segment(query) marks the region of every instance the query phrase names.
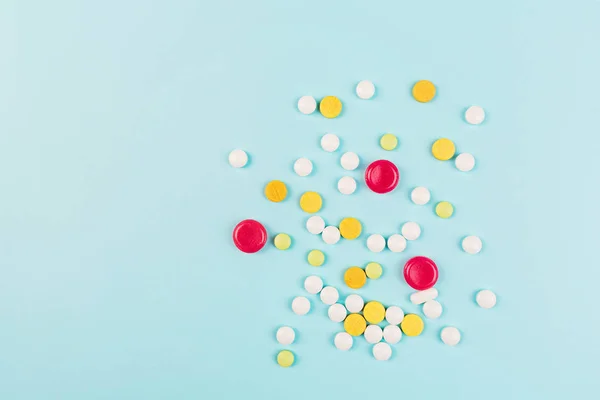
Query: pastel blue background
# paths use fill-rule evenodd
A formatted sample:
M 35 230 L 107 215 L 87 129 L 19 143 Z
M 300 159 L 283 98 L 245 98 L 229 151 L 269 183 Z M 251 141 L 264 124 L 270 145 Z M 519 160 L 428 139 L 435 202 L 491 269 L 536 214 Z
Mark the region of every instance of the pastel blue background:
M 0 399 L 364 399 L 368 398 L 543 399 L 591 397 L 600 390 L 598 294 L 598 150 L 600 1 L 326 1 L 60 1 L 4 0 L 0 11 Z M 326 319 L 326 307 L 314 296 L 310 314 L 301 318 L 290 311 L 291 298 L 304 294 L 302 279 L 315 272 L 347 295 L 341 279 L 345 267 L 381 261 L 385 275 L 358 291 L 363 297 L 401 306 L 408 312 L 421 312 L 407 300 L 411 290 L 400 277 L 404 260 L 419 253 L 433 257 L 441 269 L 438 286 L 445 314 L 438 321 L 427 321 L 422 337 L 401 339 L 390 362 L 376 362 L 362 338 L 349 353 L 336 350 L 331 342 L 341 326 Z M 403 177 L 397 191 L 385 196 L 374 195 L 361 184 L 354 196 L 344 197 L 334 187 L 344 173 L 338 162 L 342 151 L 357 151 L 364 163 L 351 175 L 360 178 L 368 161 L 386 157 L 399 165 Z M 346 215 L 363 220 L 365 236 L 329 247 L 303 228 L 307 216 L 297 206 L 299 195 L 308 189 L 320 191 L 326 200 L 321 215 L 333 225 Z M 245 217 L 262 220 L 270 234 L 287 231 L 294 239 L 293 248 L 284 253 L 269 245 L 257 255 L 241 254 L 229 239 L 234 225 Z M 403 221 L 419 221 L 424 234 L 402 254 L 371 254 L 365 247 L 366 233 L 398 233 Z M 476 169 L 467 175 L 430 157 L 431 141 L 445 135 L 478 158 Z M 299 96 L 339 95 L 344 104 L 343 116 L 334 120 L 302 115 L 294 107 Z M 409 201 L 409 190 L 418 184 L 430 187 L 434 201 L 449 200 L 457 207 L 451 220 L 435 218 L 431 205 L 420 208 Z M 283 323 L 297 328 L 297 342 L 288 347 L 298 356 L 296 366 L 281 370 L 273 360 L 280 348 L 273 335 Z M 413 82 L 428 78 L 438 86 L 438 96 L 431 104 L 417 104 L 409 94 Z M 261 192 L 271 178 L 287 181 L 291 194 L 283 204 L 269 203 Z M 470 126 L 461 119 L 465 108 L 474 103 L 485 107 L 488 117 L 482 126 Z M 234 148 L 245 148 L 253 159 L 247 168 L 237 171 L 227 164 L 227 153 Z M 486 287 L 498 292 L 498 307 L 482 311 L 474 302 L 475 292 Z M 471 257 L 460 250 L 460 239 L 470 233 L 483 237 L 483 253 Z M 377 85 L 377 97 L 362 102 L 353 94 L 356 82 L 370 78 Z M 439 330 L 446 325 L 458 326 L 464 336 L 454 349 L 439 341 Z M 317 145 L 324 132 L 335 132 L 343 139 L 340 152 L 327 154 Z M 314 175 L 304 179 L 293 174 L 292 162 L 301 155 L 314 160 Z M 398 150 L 387 154 L 378 147 L 378 137 L 392 131 L 401 139 Z M 305 263 L 306 252 L 314 247 L 326 251 L 327 264 L 318 270 Z

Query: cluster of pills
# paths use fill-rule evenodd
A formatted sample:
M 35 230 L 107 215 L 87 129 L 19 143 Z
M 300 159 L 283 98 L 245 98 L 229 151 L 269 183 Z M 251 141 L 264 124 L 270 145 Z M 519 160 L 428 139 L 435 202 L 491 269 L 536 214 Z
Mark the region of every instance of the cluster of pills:
M 401 229 L 401 234 L 394 234 L 388 237 L 387 241 L 381 234 L 371 234 L 367 239 L 366 243 L 367 247 L 371 252 L 378 253 L 383 251 L 387 245 L 388 249 L 393 252 L 401 252 L 405 250 L 407 245 L 407 240 L 412 241 L 418 239 L 421 234 L 421 229 L 419 224 L 411 221 L 404 224 Z
M 348 240 L 353 240 L 359 237 L 362 231 L 362 224 L 358 219 L 350 217 L 342 219 L 338 226 L 327 225 L 322 217 L 318 216 L 312 216 L 307 220 L 306 225 L 307 231 L 312 234 L 316 235 L 320 234 L 323 240 L 326 244 L 334 244 L 338 242 L 341 237 Z

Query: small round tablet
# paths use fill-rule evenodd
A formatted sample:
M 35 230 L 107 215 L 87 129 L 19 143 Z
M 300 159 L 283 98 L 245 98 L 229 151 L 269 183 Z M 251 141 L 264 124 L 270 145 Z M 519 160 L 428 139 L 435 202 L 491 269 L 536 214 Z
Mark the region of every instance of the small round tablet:
M 441 218 L 445 219 L 450 218 L 453 214 L 454 209 L 453 205 L 449 202 L 446 201 L 442 201 L 436 204 L 435 210 L 436 214 Z
M 419 225 L 415 222 L 410 221 L 412 222 L 407 222 L 403 225 L 401 230 L 402 234 L 403 237 L 408 240 L 414 240 L 418 239 L 421 233 L 421 229 Z
M 312 191 L 307 191 L 309 192 L 304 192 L 300 198 L 299 203 L 300 206 L 303 211 L 309 213 L 316 213 L 321 209 L 323 201 L 319 193 Z
M 346 308 L 342 304 L 338 303 L 335 303 L 330 306 L 328 310 L 328 315 L 331 321 L 336 322 L 342 322 L 346 318 L 347 312 Z
M 459 330 L 457 328 L 453 327 L 446 327 L 442 329 L 440 336 L 441 336 L 441 340 L 446 344 L 450 346 L 454 346 L 459 343 L 461 339 L 461 335 Z
M 337 289 L 331 286 L 326 286 L 328 287 L 323 288 L 320 293 L 320 297 L 322 302 L 328 305 L 332 305 L 336 303 L 339 298 L 339 294 Z
M 423 304 L 423 313 L 427 318 L 432 319 L 436 319 L 440 317 L 442 313 L 442 307 L 440 303 L 435 300 L 429 300 Z
M 381 342 L 374 345 L 372 351 L 374 356 L 376 360 L 383 361 L 389 360 L 392 354 L 392 350 L 388 343 Z
M 312 172 L 313 167 L 312 163 L 309 159 L 305 158 L 298 158 L 294 164 L 294 170 L 296 174 L 302 177 L 307 176 Z
M 342 156 L 340 160 L 340 163 L 342 167 L 346 170 L 354 170 L 358 167 L 360 162 L 357 154 L 353 152 L 347 152 L 342 155 Z
M 349 288 L 354 289 L 358 289 L 363 287 L 366 283 L 367 278 L 365 271 L 361 268 L 354 266 L 347 269 L 344 274 L 344 281 Z
M 455 164 L 456 168 L 463 172 L 467 172 L 472 170 L 474 168 L 475 164 L 475 159 L 473 155 L 469 153 L 462 153 L 457 156 L 455 160 Z
M 465 120 L 469 123 L 475 125 L 481 124 L 484 121 L 485 117 L 485 112 L 483 108 L 479 106 L 471 106 L 466 110 L 465 115 Z
M 287 187 L 284 182 L 277 180 L 273 180 L 268 182 L 264 190 L 265 197 L 269 200 L 273 202 L 280 202 L 284 200 L 287 196 Z
M 333 152 L 337 150 L 340 144 L 340 141 L 338 136 L 334 134 L 330 133 L 328 133 L 323 136 L 322 136 L 320 144 L 321 144 L 322 149 L 328 152 Z
M 411 337 L 418 336 L 421 334 L 424 328 L 424 323 L 422 319 L 418 315 L 414 314 L 407 314 L 403 320 L 401 324 L 401 328 L 404 334 Z
M 280 366 L 285 368 L 289 367 L 293 365 L 295 359 L 294 355 L 291 351 L 287 350 L 283 350 L 278 353 L 277 357 L 277 361 Z
M 344 328 L 346 332 L 353 336 L 359 336 L 363 334 L 366 328 L 367 324 L 364 317 L 361 314 L 352 314 L 348 315 L 344 322 Z
M 335 118 L 340 115 L 343 107 L 342 103 L 338 97 L 334 96 L 326 96 L 320 100 L 319 109 L 322 115 L 327 118 Z
M 302 113 L 306 115 L 312 114 L 316 109 L 317 105 L 317 103 L 314 97 L 310 96 L 302 96 L 298 101 L 298 110 Z
M 353 339 L 351 335 L 346 332 L 341 332 L 337 333 L 334 339 L 334 343 L 337 349 L 344 351 L 348 350 L 352 347 L 353 343 Z
M 338 228 L 334 226 L 328 226 L 323 230 L 322 234 L 322 238 L 325 243 L 329 244 L 333 244 L 337 243 L 340 239 L 340 232 Z
M 276 338 L 279 343 L 283 345 L 288 345 L 294 342 L 295 338 L 295 332 L 293 328 L 287 326 L 283 326 L 278 329 L 276 333 Z
M 368 325 L 366 329 L 365 328 L 364 336 L 367 342 L 372 344 L 379 343 L 383 337 L 383 333 L 382 328 L 377 325 Z
M 398 138 L 394 135 L 389 133 L 385 133 L 380 139 L 380 146 L 385 150 L 389 151 L 394 150 L 397 146 L 398 142 Z
M 305 290 L 311 294 L 317 294 L 322 290 L 323 286 L 323 282 L 321 278 L 313 275 L 306 278 L 304 282 L 304 286 Z
M 340 193 L 347 195 L 353 194 L 356 190 L 357 184 L 355 179 L 349 176 L 345 176 L 341 178 L 340 178 L 337 184 L 338 189 Z
M 496 304 L 496 297 L 495 293 L 489 290 L 482 290 L 477 293 L 476 297 L 476 301 L 479 306 L 485 309 L 489 309 L 494 307 Z
M 480 238 L 476 236 L 468 236 L 463 239 L 462 243 L 462 247 L 464 251 L 470 254 L 476 254 L 480 252 L 482 248 L 482 242 Z
M 367 245 L 368 249 L 372 252 L 376 252 L 377 253 L 382 251 L 385 247 L 386 243 L 385 239 L 382 235 L 378 234 L 371 234 L 367 239 Z
M 391 344 L 395 344 L 399 342 L 400 341 L 402 337 L 402 333 L 400 327 L 397 325 L 387 325 L 383 330 L 383 337 L 386 342 Z
M 298 315 L 303 315 L 307 314 L 310 310 L 310 302 L 307 298 L 302 296 L 297 296 L 299 297 L 294 298 L 292 302 L 292 310 Z
M 388 323 L 392 325 L 399 325 L 402 321 L 404 318 L 404 313 L 402 309 L 400 307 L 396 306 L 391 306 L 386 309 L 385 318 Z
M 363 310 L 364 305 L 364 301 L 360 295 L 354 294 L 348 295 L 345 301 L 345 305 L 347 309 L 350 313 L 358 313 Z
M 280 233 L 275 236 L 274 240 L 274 244 L 277 249 L 282 250 L 286 250 L 290 248 L 291 244 L 291 237 L 288 235 L 284 233 Z
M 423 187 L 417 187 L 412 190 L 411 195 L 411 199 L 415 204 L 419 205 L 423 205 L 427 204 L 430 200 L 431 196 L 429 191 L 427 188 Z
M 385 308 L 380 302 L 376 301 L 369 301 L 365 306 L 363 310 L 363 315 L 367 322 L 371 324 L 377 324 L 384 320 L 385 316 Z
M 399 234 L 393 234 L 388 238 L 387 243 L 388 248 L 393 252 L 401 252 L 405 250 L 407 245 L 405 237 Z
M 311 266 L 320 267 L 318 266 L 324 265 L 323 264 L 325 260 L 325 256 L 323 252 L 319 250 L 312 250 L 308 253 L 307 260 Z
M 445 138 L 437 139 L 433 144 L 431 150 L 434 157 L 439 160 L 444 161 L 451 159 L 454 155 L 456 150 L 455 144 L 449 139 Z
M 382 267 L 379 263 L 373 262 L 369 262 L 371 263 L 368 263 L 365 269 L 366 274 L 369 279 L 377 279 L 381 277 L 382 273 Z
M 346 217 L 340 222 L 339 227 L 340 232 L 342 237 L 349 240 L 353 240 L 359 237 L 362 231 L 362 224 L 358 219 L 350 217 Z
M 306 225 L 307 230 L 312 234 L 321 234 L 325 227 L 325 222 L 322 217 L 318 216 L 312 216 L 307 220 Z
M 431 101 L 435 97 L 436 91 L 435 85 L 431 81 L 427 80 L 420 80 L 413 85 L 412 94 L 415 100 L 422 103 L 426 103 Z
M 229 153 L 229 157 L 228 157 L 230 165 L 235 168 L 242 168 L 246 165 L 248 161 L 248 157 L 246 152 L 240 149 L 235 149 Z
M 370 81 L 366 80 L 362 80 L 364 81 L 359 82 L 356 87 L 356 93 L 359 98 L 364 99 L 369 99 L 373 97 L 375 93 L 375 88 L 374 84 Z

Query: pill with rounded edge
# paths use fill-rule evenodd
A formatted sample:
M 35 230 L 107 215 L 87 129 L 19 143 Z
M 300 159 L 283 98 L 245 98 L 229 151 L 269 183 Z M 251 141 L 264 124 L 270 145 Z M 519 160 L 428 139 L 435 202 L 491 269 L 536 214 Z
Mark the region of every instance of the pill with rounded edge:
M 321 234 L 325 228 L 325 222 L 322 217 L 318 216 L 312 216 L 307 220 L 306 225 L 307 230 L 312 234 Z
M 346 332 L 340 332 L 335 336 L 334 341 L 334 343 L 337 349 L 344 351 L 348 350 L 352 347 L 353 343 L 353 339 L 351 335 Z
M 305 290 L 311 294 L 317 294 L 322 290 L 323 286 L 323 282 L 321 278 L 317 276 L 313 275 L 314 276 L 310 276 L 305 279 L 304 286 Z
M 412 303 L 416 305 L 424 303 L 427 301 L 437 298 L 438 294 L 438 292 L 436 288 L 429 288 L 429 289 L 418 291 L 410 295 L 410 299 Z
M 236 149 L 232 151 L 231 151 L 228 158 L 230 165 L 235 168 L 242 168 L 246 165 L 248 161 L 248 157 L 246 152 L 240 149 Z
M 297 296 L 299 297 L 294 298 L 292 302 L 292 310 L 298 315 L 303 315 L 307 314 L 310 310 L 310 302 L 307 298 L 302 296 Z
M 320 142 L 322 149 L 328 152 L 333 152 L 337 150 L 340 144 L 340 141 L 338 136 L 334 134 L 330 133 L 326 133 L 321 139 L 321 142 Z
M 367 245 L 368 249 L 372 252 L 381 252 L 385 247 L 386 243 L 385 239 L 382 235 L 378 234 L 371 234 L 367 239 Z
M 277 330 L 276 334 L 276 338 L 279 343 L 283 345 L 288 345 L 294 342 L 295 338 L 295 332 L 293 328 L 286 326 L 282 326 Z
M 296 174 L 302 177 L 307 176 L 312 172 L 313 166 L 312 162 L 309 159 L 305 158 L 298 158 L 294 164 L 294 170 Z
M 380 343 L 375 344 L 372 349 L 373 355 L 376 359 L 380 361 L 384 361 L 389 360 L 392 354 L 392 350 L 388 343 L 382 342 L 378 342 Z
M 337 289 L 331 286 L 326 286 L 328 287 L 323 288 L 320 293 L 320 297 L 322 302 L 328 305 L 332 305 L 336 303 L 339 298 L 339 293 Z
M 316 109 L 317 105 L 317 103 L 314 97 L 310 96 L 302 96 L 298 101 L 298 110 L 302 113 L 306 115 L 312 114 Z
M 382 328 L 377 325 L 368 325 L 366 329 L 365 330 L 364 335 L 367 342 L 373 344 L 380 342 L 383 336 L 383 333 Z
M 454 346 L 459 343 L 461 339 L 461 335 L 459 330 L 457 328 L 453 327 L 446 327 L 444 328 L 443 328 L 440 335 L 443 342 L 448 345 L 450 346 Z
M 363 310 L 364 305 L 364 301 L 360 295 L 354 294 L 348 295 L 345 301 L 345 305 L 347 309 L 350 313 L 358 313 Z
M 401 340 L 402 336 L 402 332 L 399 326 L 397 325 L 387 325 L 383 330 L 383 337 L 385 341 L 391 344 L 395 344 L 399 342 Z
M 423 313 L 427 318 L 432 319 L 436 319 L 440 317 L 442 313 L 442 307 L 440 303 L 435 300 L 429 300 L 423 304 Z
M 328 315 L 331 321 L 336 322 L 341 322 L 345 319 L 347 315 L 347 311 L 343 304 L 337 303 L 335 303 L 330 306 L 328 310 Z

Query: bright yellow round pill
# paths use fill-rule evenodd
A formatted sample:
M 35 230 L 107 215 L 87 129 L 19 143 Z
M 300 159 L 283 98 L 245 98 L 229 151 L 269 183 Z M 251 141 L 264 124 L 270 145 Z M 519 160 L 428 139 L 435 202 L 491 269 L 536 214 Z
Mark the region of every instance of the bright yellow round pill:
M 366 323 L 365 318 L 361 315 L 357 313 L 348 315 L 344 321 L 344 328 L 347 333 L 353 336 L 359 336 L 364 333 L 366 327 Z
M 274 244 L 277 249 L 282 250 L 288 250 L 291 245 L 291 237 L 288 235 L 284 233 L 280 233 L 275 236 L 274 240 Z
M 453 214 L 453 208 L 452 204 L 446 201 L 442 201 L 437 204 L 435 210 L 436 214 L 441 218 L 445 218 L 443 219 L 450 218 Z
M 363 310 L 363 314 L 365 319 L 371 324 L 377 324 L 384 320 L 385 314 L 385 309 L 383 305 L 379 302 L 375 301 L 371 301 L 366 304 Z
M 380 145 L 384 150 L 388 150 L 389 151 L 393 150 L 397 147 L 398 141 L 397 137 L 392 134 L 388 133 L 383 135 L 380 139 Z
M 280 366 L 285 368 L 289 367 L 293 364 L 295 359 L 294 355 L 291 351 L 287 350 L 283 350 L 278 353 L 277 358 L 277 362 Z
M 445 161 L 451 159 L 454 155 L 456 150 L 453 142 L 449 139 L 445 138 L 437 139 L 433 144 L 431 150 L 434 157 L 439 160 Z
M 265 195 L 267 199 L 273 202 L 281 202 L 286 198 L 287 194 L 287 189 L 286 184 L 278 180 L 274 180 L 269 182 L 266 186 L 264 190 Z
M 355 218 L 344 218 L 340 223 L 339 228 L 341 236 L 346 239 L 351 240 L 355 239 L 359 237 L 362 231 L 362 226 L 359 220 Z
M 325 256 L 323 252 L 319 250 L 314 250 L 310 251 L 307 258 L 310 265 L 318 267 L 319 266 L 323 265 L 323 264 L 325 260 Z
M 373 279 L 378 279 L 382 274 L 382 267 L 379 263 L 373 262 L 371 262 L 367 264 L 366 269 L 366 274 L 368 278 Z
M 366 282 L 366 275 L 364 270 L 358 267 L 354 266 L 347 269 L 344 275 L 344 281 L 348 287 L 354 289 L 358 289 L 364 286 Z
M 413 87 L 412 92 L 414 99 L 421 103 L 425 103 L 429 102 L 434 98 L 436 93 L 436 89 L 433 83 L 427 80 L 421 80 L 416 83 Z
M 320 195 L 316 192 L 309 191 L 311 192 L 306 192 L 301 196 L 300 201 L 300 206 L 302 210 L 308 213 L 316 213 L 321 209 L 322 205 L 322 199 Z
M 327 118 L 335 118 L 341 113 L 342 109 L 342 103 L 337 97 L 333 96 L 326 96 L 320 101 L 319 109 L 322 115 Z
M 414 314 L 406 314 L 400 325 L 402 330 L 405 335 L 410 336 L 417 336 L 421 334 L 424 328 L 424 323 L 422 319 L 418 315 Z

